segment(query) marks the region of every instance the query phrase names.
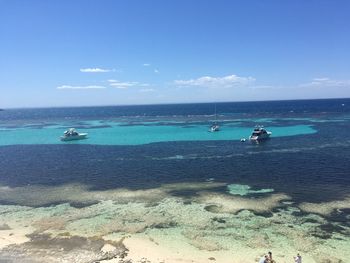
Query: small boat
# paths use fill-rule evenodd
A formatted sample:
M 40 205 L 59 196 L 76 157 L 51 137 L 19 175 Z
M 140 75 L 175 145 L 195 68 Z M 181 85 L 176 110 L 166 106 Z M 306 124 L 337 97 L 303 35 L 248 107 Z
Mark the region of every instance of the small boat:
M 216 107 L 216 103 L 215 105 L 215 121 L 211 126 L 209 130 L 211 132 L 218 132 L 220 129 L 220 127 L 217 123 L 217 118 Z
M 210 132 L 216 132 L 220 130 L 220 126 L 218 124 L 214 123 L 210 128 Z
M 86 139 L 88 134 L 86 133 L 79 133 L 73 128 L 71 128 L 64 132 L 64 135 L 60 137 L 61 141 L 68 141 L 77 140 Z
M 273 132 L 268 131 L 261 126 L 256 126 L 254 129 L 254 130 L 249 138 L 252 141 L 256 141 L 268 139 L 272 133 Z

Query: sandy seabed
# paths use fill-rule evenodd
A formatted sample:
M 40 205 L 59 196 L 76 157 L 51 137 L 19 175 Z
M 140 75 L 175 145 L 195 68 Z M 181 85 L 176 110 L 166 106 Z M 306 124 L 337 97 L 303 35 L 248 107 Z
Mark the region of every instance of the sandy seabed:
M 306 203 L 295 205 L 290 197 L 282 193 L 271 192 L 255 195 L 235 195 L 215 192 L 214 188 L 226 186 L 222 183 L 207 182 L 188 184 L 171 184 L 152 189 L 142 190 L 119 189 L 104 191 L 90 191 L 87 186 L 77 185 L 68 185 L 57 187 L 44 187 L 32 186 L 13 188 L 0 186 L 0 202 L 10 204 L 0 206 L 0 262 L 175 262 L 191 262 L 195 263 L 214 262 L 256 262 L 265 253 L 272 251 L 276 262 L 293 262 L 293 256 L 300 252 L 304 262 L 315 263 L 349 262 L 350 254 L 350 237 L 349 216 L 343 211 L 350 208 L 350 198 L 332 202 L 316 204 Z M 332 213 L 338 213 L 345 216 L 345 222 L 334 222 L 329 219 Z M 185 196 L 177 195 L 181 191 L 192 193 Z

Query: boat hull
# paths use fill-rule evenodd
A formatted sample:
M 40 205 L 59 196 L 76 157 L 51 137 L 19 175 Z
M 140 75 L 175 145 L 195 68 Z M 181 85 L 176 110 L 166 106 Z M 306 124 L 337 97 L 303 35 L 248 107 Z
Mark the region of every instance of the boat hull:
M 252 141 L 256 141 L 269 139 L 271 134 L 273 133 L 269 132 L 266 132 L 268 133 L 257 136 L 251 136 L 248 138 Z
M 82 134 L 71 136 L 61 136 L 60 139 L 62 141 L 70 141 L 79 140 L 86 139 L 88 134 L 86 133 L 82 133 Z

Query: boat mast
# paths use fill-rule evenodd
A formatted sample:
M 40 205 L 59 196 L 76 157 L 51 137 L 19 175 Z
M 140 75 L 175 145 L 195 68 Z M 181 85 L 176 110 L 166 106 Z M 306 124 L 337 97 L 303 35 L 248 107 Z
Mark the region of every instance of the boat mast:
M 216 106 L 216 102 L 215 104 L 215 124 L 217 124 L 217 117 Z

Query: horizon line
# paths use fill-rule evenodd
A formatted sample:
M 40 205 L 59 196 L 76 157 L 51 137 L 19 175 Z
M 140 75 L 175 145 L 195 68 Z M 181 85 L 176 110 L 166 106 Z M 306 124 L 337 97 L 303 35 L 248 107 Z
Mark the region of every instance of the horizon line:
M 0 108 L 0 110 L 26 109 L 37 109 L 60 108 L 76 108 L 99 107 L 113 107 L 136 106 L 146 106 L 169 105 L 176 105 L 199 104 L 209 104 L 218 103 L 216 104 L 225 103 L 238 103 L 261 102 L 266 102 L 289 101 L 296 101 L 319 100 L 327 100 L 346 99 L 350 99 L 350 97 L 332 97 L 330 98 L 317 98 L 295 99 L 283 99 L 261 100 L 253 100 L 231 101 L 218 101 L 196 102 L 178 102 L 160 103 L 156 103 L 134 104 L 117 104 L 113 105 L 109 104 L 101 105 L 88 105 L 74 106 L 70 105 L 64 106 L 41 106 L 37 107 L 33 106 L 23 107 L 10 107 Z

